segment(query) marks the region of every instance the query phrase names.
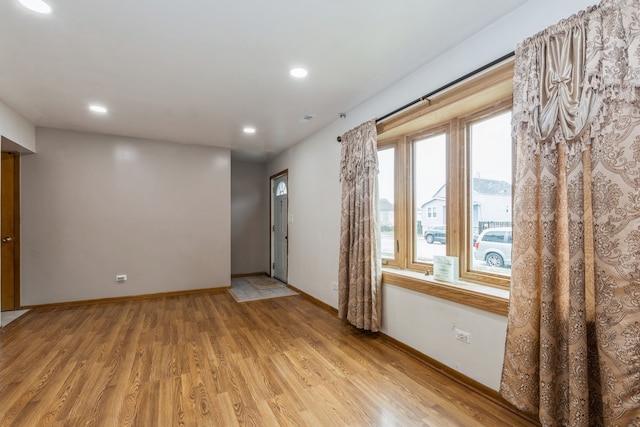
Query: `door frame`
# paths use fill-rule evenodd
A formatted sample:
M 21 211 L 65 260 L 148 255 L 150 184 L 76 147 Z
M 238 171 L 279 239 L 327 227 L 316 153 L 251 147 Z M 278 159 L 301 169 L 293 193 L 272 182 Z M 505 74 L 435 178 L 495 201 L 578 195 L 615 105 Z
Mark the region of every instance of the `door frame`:
M 289 190 L 288 169 L 285 169 L 275 174 L 270 176 L 269 186 L 270 198 L 270 206 L 269 215 L 270 219 L 269 223 L 270 247 L 269 265 L 270 277 L 274 277 L 275 271 L 274 265 L 275 263 L 275 253 L 274 228 L 275 190 L 274 183 L 276 179 L 286 175 L 287 177 L 287 206 L 288 208 Z M 288 282 L 288 238 L 286 244 L 287 249 L 286 253 L 287 261 L 287 267 L 286 272 L 287 280 Z M 285 222 L 287 225 L 287 237 L 288 235 L 288 217 Z
M 14 251 L 14 261 L 13 265 L 14 273 L 14 292 L 13 290 L 14 300 L 13 305 L 15 310 L 21 309 L 20 278 L 20 225 L 20 153 L 11 151 L 2 151 L 3 155 L 5 153 L 10 155 L 13 160 L 13 199 Z

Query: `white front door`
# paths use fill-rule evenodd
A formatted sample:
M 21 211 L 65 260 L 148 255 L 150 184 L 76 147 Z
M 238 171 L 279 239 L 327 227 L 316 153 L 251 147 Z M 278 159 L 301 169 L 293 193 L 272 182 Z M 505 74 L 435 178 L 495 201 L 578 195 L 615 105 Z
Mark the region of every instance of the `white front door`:
M 288 198 L 287 175 L 283 174 L 273 180 L 273 220 L 272 229 L 273 255 L 272 273 L 273 277 L 287 284 L 287 251 L 288 247 L 287 243 L 288 235 L 288 213 L 287 202 Z

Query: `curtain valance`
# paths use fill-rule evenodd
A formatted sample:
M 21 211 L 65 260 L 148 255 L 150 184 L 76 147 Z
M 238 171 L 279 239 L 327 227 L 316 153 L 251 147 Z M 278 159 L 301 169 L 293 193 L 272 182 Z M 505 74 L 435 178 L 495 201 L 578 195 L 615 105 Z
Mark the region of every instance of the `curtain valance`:
M 516 64 L 514 74 L 514 137 L 527 135 L 547 150 L 554 148 L 557 143 L 565 143 L 572 153 L 575 146 L 589 144 L 602 125 L 597 118 L 603 106 L 603 98 L 623 100 L 632 103 L 640 102 L 640 0 L 608 0 L 595 7 L 579 13 L 525 40 L 516 48 Z

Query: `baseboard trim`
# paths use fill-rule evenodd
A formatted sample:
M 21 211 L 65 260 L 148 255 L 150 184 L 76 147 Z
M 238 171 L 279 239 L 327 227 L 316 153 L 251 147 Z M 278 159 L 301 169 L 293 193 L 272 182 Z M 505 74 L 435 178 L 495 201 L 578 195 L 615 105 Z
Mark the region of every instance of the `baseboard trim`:
M 35 309 L 74 306 L 97 304 L 132 301 L 136 300 L 158 298 L 174 296 L 188 295 L 206 293 L 221 293 L 226 292 L 230 289 L 230 285 L 225 287 L 197 289 L 176 291 L 149 294 L 145 294 L 128 296 L 83 300 L 34 305 L 23 305 L 20 309 Z
M 251 277 L 252 276 L 268 276 L 270 275 L 266 272 L 262 271 L 263 272 L 244 273 L 235 274 L 231 274 L 231 278 Z
M 540 426 L 540 422 L 532 415 L 524 413 L 505 400 L 498 392 L 442 363 L 430 357 L 394 338 L 387 335 L 382 332 L 377 332 L 378 336 L 404 353 L 409 355 L 433 369 L 441 373 L 453 381 L 467 388 L 470 392 L 475 393 L 492 402 L 504 408 L 519 417 L 524 421 L 533 426 Z M 289 284 L 288 286 L 313 303 L 337 316 L 339 310 Z
M 338 312 L 338 310 L 333 307 L 314 297 L 290 284 L 287 285 L 287 286 L 315 304 L 337 316 Z
M 380 337 L 405 353 L 424 363 L 439 372 L 443 374 L 453 381 L 464 386 L 473 392 L 500 406 L 535 426 L 541 425 L 538 420 L 531 415 L 522 412 L 505 400 L 498 392 L 442 363 L 430 357 L 407 345 L 398 340 L 383 333 L 379 332 Z

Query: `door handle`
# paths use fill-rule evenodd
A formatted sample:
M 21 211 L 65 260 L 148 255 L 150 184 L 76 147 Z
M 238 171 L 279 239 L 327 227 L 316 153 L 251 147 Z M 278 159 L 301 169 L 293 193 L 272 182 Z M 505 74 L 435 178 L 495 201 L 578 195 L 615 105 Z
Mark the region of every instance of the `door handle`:
M 14 239 L 11 237 L 3 237 L 2 240 L 3 243 L 8 243 L 12 241 Z

